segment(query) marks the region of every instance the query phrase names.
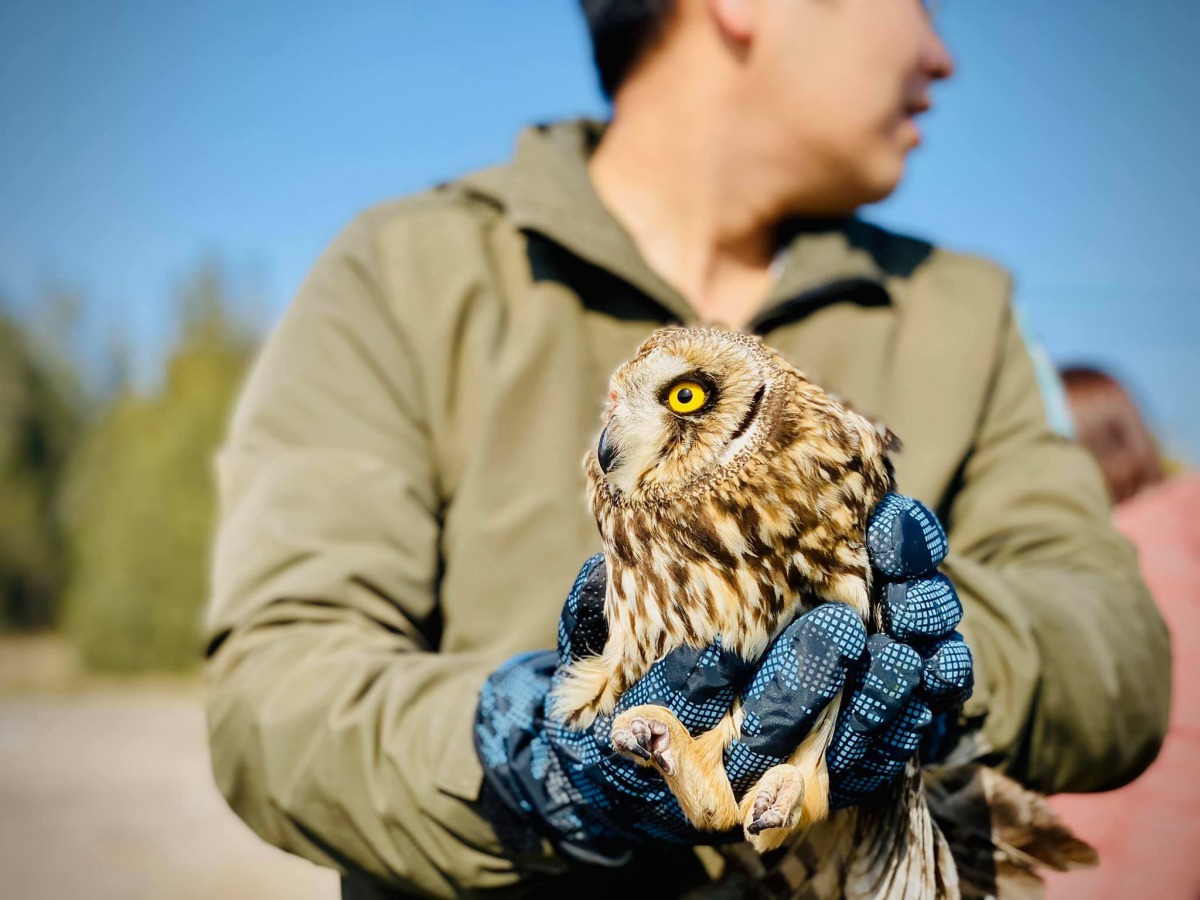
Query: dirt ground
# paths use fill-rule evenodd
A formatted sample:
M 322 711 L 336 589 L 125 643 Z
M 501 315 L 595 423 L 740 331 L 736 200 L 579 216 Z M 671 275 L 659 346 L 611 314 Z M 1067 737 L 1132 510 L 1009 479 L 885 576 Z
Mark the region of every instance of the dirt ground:
M 195 898 L 335 900 L 339 895 L 336 875 L 264 844 L 230 812 L 211 781 L 198 683 L 191 681 L 136 682 L 80 680 L 53 651 L 0 641 L 0 858 L 0 898 L 16 900 Z

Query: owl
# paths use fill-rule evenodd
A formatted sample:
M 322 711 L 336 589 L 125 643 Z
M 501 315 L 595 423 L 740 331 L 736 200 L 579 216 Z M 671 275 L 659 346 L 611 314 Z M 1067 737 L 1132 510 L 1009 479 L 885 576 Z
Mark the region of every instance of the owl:
M 585 461 L 589 500 L 599 526 L 608 563 L 606 617 L 610 633 L 602 654 L 574 662 L 552 698 L 555 713 L 574 727 L 586 727 L 599 713 L 611 713 L 619 696 L 670 650 L 683 645 L 703 647 L 717 639 L 747 660 L 757 659 L 796 615 L 823 601 L 841 601 L 856 610 L 873 631 L 879 628 L 879 612 L 872 608 L 871 573 L 865 540 L 869 514 L 894 484 L 888 453 L 896 441 L 888 431 L 842 405 L 754 336 L 720 330 L 674 328 L 656 331 L 612 378 L 603 431 Z M 829 785 L 824 756 L 840 706 L 840 694 L 785 765 L 773 767 L 738 805 L 723 771 L 723 750 L 739 735 L 740 711 L 736 706 L 718 727 L 695 738 L 667 709 L 643 705 L 623 712 L 612 724 L 613 749 L 660 771 L 695 827 L 719 831 L 741 824 L 758 850 L 777 846 L 790 832 L 827 816 Z
M 668 652 L 680 646 L 704 647 L 717 640 L 749 661 L 756 660 L 795 616 L 825 601 L 840 601 L 855 609 L 871 632 L 882 630 L 882 615 L 865 544 L 869 514 L 895 483 L 889 453 L 899 446 L 892 433 L 837 401 L 754 336 L 720 330 L 670 328 L 655 332 L 613 376 L 599 441 L 585 457 L 589 501 L 601 532 L 607 563 L 605 613 L 609 634 L 601 654 L 572 661 L 551 698 L 553 715 L 580 729 L 613 712 L 618 698 Z M 769 770 L 738 802 L 723 768 L 724 749 L 741 734 L 739 704 L 714 728 L 695 737 L 666 708 L 645 704 L 625 710 L 611 722 L 613 750 L 661 773 L 691 823 L 700 830 L 721 831 L 740 825 L 753 848 L 764 853 L 799 835 L 766 874 L 794 884 L 797 895 L 816 898 L 950 898 L 995 895 L 1003 882 L 1025 886 L 1035 866 L 1066 869 L 1095 863 L 1095 852 L 1066 829 L 1041 798 L 996 772 L 971 763 L 922 771 L 914 759 L 885 802 L 829 814 L 829 784 L 825 758 L 841 702 L 837 696 L 786 762 Z M 728 868 L 744 869 L 751 882 L 764 876 L 762 863 L 742 864 L 734 853 Z

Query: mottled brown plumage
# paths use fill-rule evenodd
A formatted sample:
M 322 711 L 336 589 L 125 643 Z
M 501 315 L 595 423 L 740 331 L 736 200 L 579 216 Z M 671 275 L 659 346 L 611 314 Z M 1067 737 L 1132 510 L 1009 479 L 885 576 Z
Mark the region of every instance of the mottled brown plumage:
M 864 541 L 868 513 L 889 488 L 892 473 L 886 454 L 890 435 L 838 403 L 755 337 L 726 331 L 667 329 L 656 332 L 614 376 L 606 420 L 606 439 L 620 449 L 615 466 L 605 474 L 594 452 L 586 460 L 590 498 L 608 555 L 610 640 L 604 663 L 612 676 L 601 695 L 580 712 L 609 711 L 616 697 L 669 649 L 685 644 L 702 647 L 720 634 L 727 646 L 749 659 L 756 658 L 803 605 L 837 599 L 868 615 L 870 571 Z M 710 385 L 713 395 L 705 409 L 681 416 L 662 400 L 663 390 L 689 378 Z

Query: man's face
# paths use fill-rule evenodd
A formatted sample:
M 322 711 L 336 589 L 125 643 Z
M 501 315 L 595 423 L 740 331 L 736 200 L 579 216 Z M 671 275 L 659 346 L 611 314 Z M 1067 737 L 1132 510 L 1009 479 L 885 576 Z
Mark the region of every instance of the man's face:
M 890 195 L 902 177 L 907 154 L 918 145 L 921 136 L 914 118 L 930 106 L 930 84 L 951 74 L 954 63 L 935 32 L 921 0 L 762 0 L 760 20 L 746 60 L 747 107 L 765 139 L 767 153 L 778 158 L 785 172 L 787 155 L 796 156 L 798 147 L 811 166 L 796 168 L 795 205 L 805 213 L 840 214 Z

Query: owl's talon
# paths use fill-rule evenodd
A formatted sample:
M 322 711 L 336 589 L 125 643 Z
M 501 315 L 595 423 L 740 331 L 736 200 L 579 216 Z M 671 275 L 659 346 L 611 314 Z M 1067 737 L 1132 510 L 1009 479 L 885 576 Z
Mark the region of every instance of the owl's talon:
M 631 755 L 649 762 L 652 758 L 650 752 L 641 746 L 630 730 L 613 727 L 611 735 L 612 746 L 617 752 Z
M 652 761 L 664 775 L 673 775 L 675 771 L 675 761 L 670 742 L 669 726 L 663 721 L 627 713 L 619 717 L 614 723 L 611 734 L 611 738 L 614 749 L 645 761 Z
M 767 772 L 759 782 L 754 803 L 745 818 L 745 832 L 749 838 L 772 829 L 790 829 L 796 825 L 804 796 L 804 784 L 796 767 L 784 764 L 775 767 Z
M 641 749 L 648 751 L 650 755 L 665 774 L 672 774 L 674 769 L 673 758 L 670 754 L 670 737 L 668 727 L 664 722 L 636 717 L 631 722 L 631 729 Z
M 756 813 L 756 818 L 747 826 L 746 831 L 751 835 L 756 835 L 767 829 L 782 827 L 786 824 L 786 819 L 781 811 L 774 809 L 767 809 Z

